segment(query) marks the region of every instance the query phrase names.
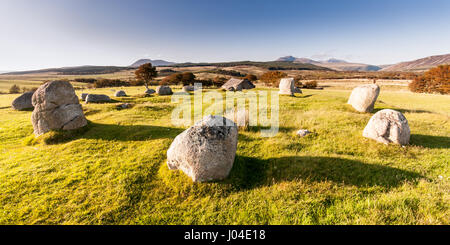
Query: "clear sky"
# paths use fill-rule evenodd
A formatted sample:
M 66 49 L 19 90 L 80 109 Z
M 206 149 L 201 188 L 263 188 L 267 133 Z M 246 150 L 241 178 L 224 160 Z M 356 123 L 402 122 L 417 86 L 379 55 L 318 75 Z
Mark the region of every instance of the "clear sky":
M 319 59 L 335 58 L 371 64 L 389 64 L 433 55 L 450 53 L 450 0 L 317 0 L 313 1 L 291 0 L 129 0 L 0 0 L 0 71 L 83 65 L 129 65 L 139 58 L 161 59 L 178 62 L 212 62 L 245 60 L 266 61 L 289 55 Z

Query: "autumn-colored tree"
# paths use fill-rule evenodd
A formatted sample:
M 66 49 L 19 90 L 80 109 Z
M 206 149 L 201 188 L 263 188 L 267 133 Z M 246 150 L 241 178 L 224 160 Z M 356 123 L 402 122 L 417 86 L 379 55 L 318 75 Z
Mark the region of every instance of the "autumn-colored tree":
M 287 77 L 287 74 L 283 72 L 277 71 L 272 71 L 264 73 L 260 78 L 260 81 L 264 82 L 267 85 L 276 87 L 279 86 L 280 79 Z
M 246 79 L 250 81 L 253 82 L 257 80 L 258 80 L 257 76 L 252 74 L 247 74 L 249 75 L 245 76 L 245 80 Z
M 141 65 L 135 72 L 136 79 L 139 80 L 143 81 L 144 85 L 148 91 L 149 88 L 148 87 L 152 79 L 156 78 L 158 74 L 158 73 L 155 66 L 154 68 L 151 63 L 146 63 L 148 64 Z
M 183 76 L 181 73 L 177 73 L 170 75 L 166 77 L 162 80 L 160 84 L 163 85 L 177 85 L 182 82 Z
M 450 94 L 450 65 L 441 65 L 431 69 L 423 74 L 423 75 L 416 78 L 409 85 L 409 87 L 412 92 L 425 93 L 433 93 Z
M 186 72 L 182 74 L 181 81 L 183 84 L 184 85 L 194 85 L 196 77 L 192 72 Z

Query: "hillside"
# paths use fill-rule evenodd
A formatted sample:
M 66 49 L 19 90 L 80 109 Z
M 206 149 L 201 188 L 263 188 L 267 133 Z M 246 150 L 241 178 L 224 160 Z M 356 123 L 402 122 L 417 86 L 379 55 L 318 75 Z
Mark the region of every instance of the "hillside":
M 144 64 L 150 63 L 154 66 L 167 66 L 175 64 L 174 62 L 170 62 L 163 60 L 157 60 L 145 59 L 141 59 L 133 63 L 130 67 L 136 68 Z
M 377 71 L 381 69 L 381 67 L 376 66 L 372 65 L 356 63 L 351 63 L 343 60 L 335 59 L 333 58 L 328 60 L 322 61 L 318 61 L 307 58 L 298 58 L 291 56 L 287 56 L 277 59 L 277 61 L 281 62 L 285 62 L 302 63 L 311 64 L 339 71 Z
M 102 74 L 106 74 L 115 73 L 120 71 L 134 69 L 129 67 L 107 66 L 81 66 L 77 67 L 73 67 L 55 68 L 43 69 L 39 70 L 25 71 L 13 72 L 2 74 L 5 75 L 26 75 L 30 74 L 49 73 L 56 73 L 59 75 L 83 75 Z
M 416 60 L 407 62 L 403 62 L 393 65 L 387 67 L 381 70 L 382 71 L 414 71 L 418 72 L 425 71 L 433 67 L 444 64 L 450 64 L 450 54 L 444 54 L 446 55 L 441 55 L 431 56 Z

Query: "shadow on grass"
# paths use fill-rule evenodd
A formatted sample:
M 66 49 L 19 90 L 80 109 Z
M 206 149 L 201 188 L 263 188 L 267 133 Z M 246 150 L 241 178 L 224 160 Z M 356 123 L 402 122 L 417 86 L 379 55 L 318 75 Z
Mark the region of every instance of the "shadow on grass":
M 423 176 L 416 173 L 387 166 L 373 164 L 369 164 L 358 161 L 339 158 L 327 157 L 291 157 L 275 158 L 264 160 L 240 156 L 237 156 L 231 173 L 229 179 L 225 181 L 229 183 L 239 190 L 246 189 L 250 189 L 261 186 L 270 186 L 273 182 L 290 181 L 301 179 L 314 182 L 331 181 L 336 183 L 354 186 L 363 187 L 381 186 L 387 188 L 395 187 L 400 185 L 405 181 L 412 181 Z
M 89 122 L 87 126 L 76 130 L 66 131 L 53 131 L 42 136 L 38 139 L 49 145 L 64 143 L 75 140 L 80 139 L 110 140 L 111 141 L 142 141 L 166 138 L 174 138 L 183 131 L 183 129 L 148 125 L 129 125 L 103 124 Z
M 384 108 L 378 108 L 374 109 L 372 113 L 376 113 L 382 110 L 386 109 L 390 109 L 401 112 L 402 114 L 409 113 L 423 113 L 438 114 L 436 113 L 431 111 L 425 110 L 417 110 L 403 109 L 392 107 L 386 107 Z
M 412 134 L 411 137 L 410 144 L 413 145 L 420 146 L 433 149 L 450 149 L 450 137 L 442 136 L 421 135 L 419 134 Z

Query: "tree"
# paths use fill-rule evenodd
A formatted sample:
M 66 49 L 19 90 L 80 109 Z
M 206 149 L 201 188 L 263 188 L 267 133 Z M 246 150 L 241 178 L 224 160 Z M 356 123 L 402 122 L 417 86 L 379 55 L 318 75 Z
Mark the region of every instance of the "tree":
M 450 94 L 450 65 L 440 65 L 440 66 L 433 68 L 426 72 L 421 76 L 415 78 L 409 85 L 409 87 L 412 92 L 427 93 L 433 93 Z
M 267 85 L 268 85 L 276 87 L 278 86 L 281 78 L 283 78 L 287 77 L 287 74 L 279 71 L 271 71 L 263 74 L 259 79 Z
M 253 82 L 257 80 L 258 80 L 257 76 L 252 74 L 247 74 L 249 75 L 245 76 L 245 80 L 246 79 L 250 81 Z
M 182 73 L 181 77 L 181 81 L 183 84 L 184 85 L 194 85 L 196 77 L 192 72 L 184 72 L 186 73 Z
M 154 68 L 151 63 L 146 63 L 148 64 L 141 65 L 135 72 L 136 79 L 139 80 L 143 81 L 144 85 L 148 91 L 149 88 L 148 87 L 152 79 L 156 78 L 158 74 L 158 73 L 155 66 Z

